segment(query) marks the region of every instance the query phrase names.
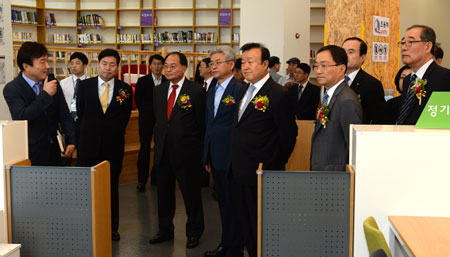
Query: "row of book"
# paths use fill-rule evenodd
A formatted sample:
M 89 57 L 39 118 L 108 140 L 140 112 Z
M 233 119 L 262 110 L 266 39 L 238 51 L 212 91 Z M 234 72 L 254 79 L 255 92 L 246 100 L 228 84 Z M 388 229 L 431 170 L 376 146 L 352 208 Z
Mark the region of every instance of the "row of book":
M 62 34 L 54 33 L 53 36 L 53 42 L 56 43 L 69 43 L 71 42 L 70 38 L 70 34 Z
M 21 11 L 12 9 L 11 12 L 11 16 L 13 24 L 14 23 L 35 24 L 37 24 L 37 16 L 36 12 L 25 11 Z
M 61 51 L 55 51 L 57 52 L 51 51 L 49 51 L 48 57 L 49 59 L 53 59 L 54 55 L 54 53 L 56 53 L 55 55 L 57 60 L 60 60 L 65 59 L 65 52 Z
M 13 40 L 16 41 L 32 41 L 32 32 L 14 32 L 13 35 Z
M 100 15 L 96 14 L 89 14 L 87 15 L 78 17 L 77 20 L 77 24 L 80 26 L 103 26 L 105 25 L 104 20 Z
M 310 50 L 310 58 L 315 58 L 316 56 L 316 51 L 314 50 Z
M 101 35 L 99 34 L 88 34 L 84 33 L 86 34 L 79 34 L 78 37 L 78 42 L 83 44 L 100 43 L 102 42 Z
M 138 34 L 117 34 L 117 43 L 140 43 L 140 35 Z
M 155 42 L 164 43 L 182 43 L 203 42 L 217 42 L 217 36 L 215 32 L 208 32 L 204 33 L 188 31 L 179 31 L 177 32 L 167 32 L 155 33 L 154 36 L 154 40 Z
M 56 21 L 54 13 L 46 13 L 45 22 L 46 20 L 46 25 L 50 25 L 54 26 L 56 25 Z
M 233 33 L 232 42 L 235 43 L 239 43 L 240 41 L 240 33 Z

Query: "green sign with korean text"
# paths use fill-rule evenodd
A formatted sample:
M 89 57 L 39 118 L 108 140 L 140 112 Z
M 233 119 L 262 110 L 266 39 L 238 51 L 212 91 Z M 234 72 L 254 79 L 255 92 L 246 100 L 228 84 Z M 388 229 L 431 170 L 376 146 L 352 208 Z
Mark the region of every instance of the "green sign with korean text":
M 421 128 L 444 129 L 450 129 L 450 92 L 433 92 L 428 101 L 422 112 L 421 116 L 416 124 L 416 128 Z

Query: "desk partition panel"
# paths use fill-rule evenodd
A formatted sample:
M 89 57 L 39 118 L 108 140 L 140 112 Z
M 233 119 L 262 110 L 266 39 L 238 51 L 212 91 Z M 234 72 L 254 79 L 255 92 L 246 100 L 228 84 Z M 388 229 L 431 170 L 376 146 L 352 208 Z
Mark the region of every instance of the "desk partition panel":
M 303 256 L 328 256 L 332 257 L 351 256 L 353 201 L 353 173 L 347 172 L 296 172 L 264 171 L 262 175 L 262 210 L 261 214 L 262 222 L 261 234 L 262 256 L 266 257 Z

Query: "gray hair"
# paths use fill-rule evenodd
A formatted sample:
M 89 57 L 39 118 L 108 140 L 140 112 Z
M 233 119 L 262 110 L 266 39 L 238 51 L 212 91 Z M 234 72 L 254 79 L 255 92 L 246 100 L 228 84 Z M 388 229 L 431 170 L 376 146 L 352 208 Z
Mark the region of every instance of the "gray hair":
M 235 51 L 229 46 L 218 46 L 210 53 L 210 57 L 217 53 L 223 53 L 225 58 L 225 61 L 235 61 Z

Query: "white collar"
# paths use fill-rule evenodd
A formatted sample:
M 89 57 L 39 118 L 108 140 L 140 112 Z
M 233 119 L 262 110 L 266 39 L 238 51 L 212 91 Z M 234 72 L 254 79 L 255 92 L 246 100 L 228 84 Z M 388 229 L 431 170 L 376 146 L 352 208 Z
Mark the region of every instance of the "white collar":
M 256 89 L 255 93 L 256 92 L 258 92 L 267 81 L 270 77 L 270 75 L 268 72 L 263 78 L 254 84 L 252 84 Z
M 354 71 L 349 74 L 346 75 L 350 78 L 350 82 L 353 82 L 354 80 L 361 68 L 358 68 L 358 69 Z
M 75 81 L 78 79 L 83 80 L 84 80 L 88 77 L 87 76 L 85 73 L 83 76 L 79 77 L 75 76 L 77 75 L 72 74 L 72 80 Z
M 181 80 L 176 83 L 177 86 L 178 84 L 178 88 L 177 89 L 182 87 L 184 83 L 185 79 L 184 75 Z M 173 86 L 171 85 L 174 85 L 174 83 L 170 82 L 169 89 Z
M 414 73 L 414 72 L 411 74 L 416 74 L 417 77 L 421 79 L 422 79 L 426 71 L 433 61 L 433 59 L 431 59 L 428 61 L 417 70 L 418 71 Z
M 102 80 L 100 76 L 98 76 L 98 85 L 100 86 L 104 84 L 102 83 L 106 82 Z M 114 84 L 114 77 L 109 81 L 107 81 L 107 82 L 109 86 L 113 86 Z
M 151 72 L 152 78 L 154 81 L 157 80 L 162 80 L 162 73 L 159 79 L 155 77 L 156 76 L 152 73 Z
M 345 80 L 343 79 L 341 80 L 336 84 L 329 89 L 326 90 L 327 95 L 328 93 L 329 98 L 328 103 L 330 103 L 330 101 L 338 85 L 339 85 Z

